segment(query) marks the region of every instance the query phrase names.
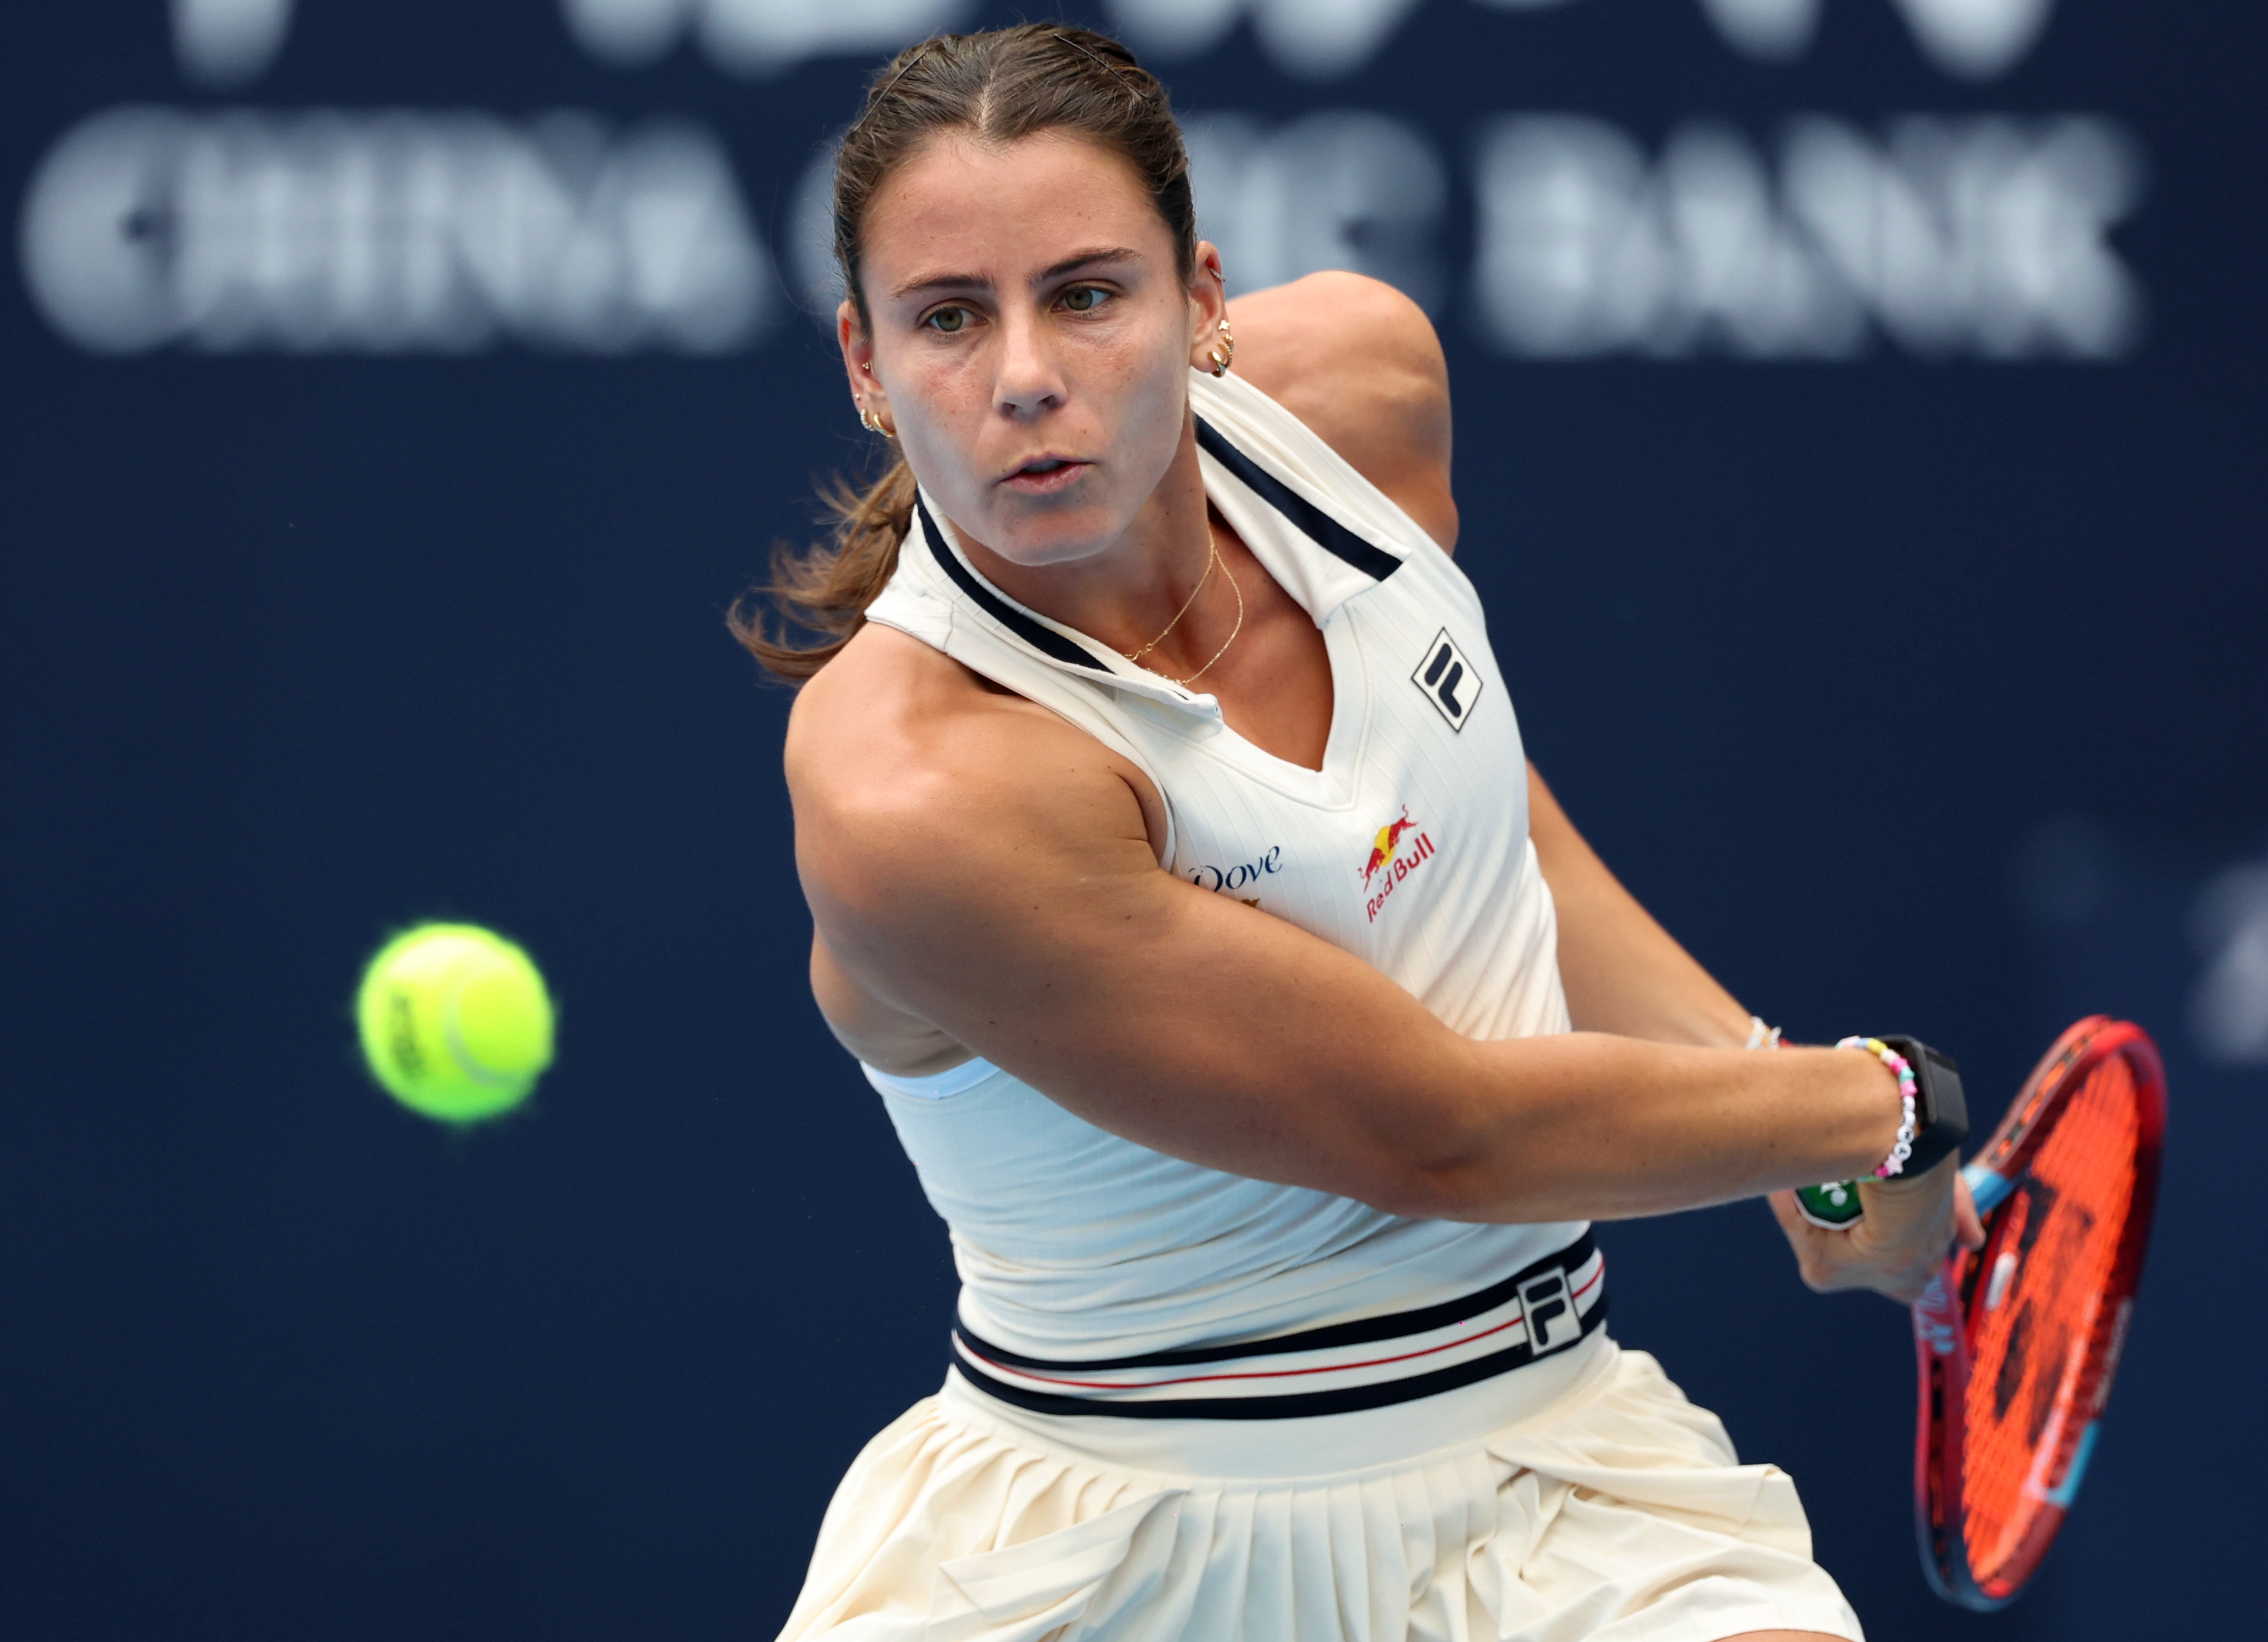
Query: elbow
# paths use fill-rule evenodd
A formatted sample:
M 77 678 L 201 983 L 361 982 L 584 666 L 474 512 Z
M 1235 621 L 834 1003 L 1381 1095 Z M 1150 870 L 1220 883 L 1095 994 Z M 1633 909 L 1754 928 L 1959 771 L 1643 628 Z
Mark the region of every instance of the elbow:
M 1380 1211 L 1404 1219 L 1454 1221 L 1483 1221 L 1504 1218 L 1483 1211 L 1483 1197 L 1470 1171 L 1447 1167 L 1414 1167 L 1394 1170 L 1360 1199 Z
M 1517 1199 L 1517 1154 L 1506 1155 L 1506 1102 L 1482 1066 L 1462 1066 L 1444 1078 L 1407 1084 L 1374 1110 L 1355 1152 L 1361 1159 L 1361 1179 L 1352 1195 L 1378 1211 L 1410 1220 L 1517 1220 L 1517 1213 L 1507 1213 Z M 1478 1046 L 1451 1039 L 1457 1050 L 1480 1050 Z
M 1492 1221 L 1505 1219 L 1503 1182 L 1476 1145 L 1437 1144 L 1425 1146 L 1380 1146 L 1374 1153 L 1371 1175 L 1359 1197 L 1372 1208 L 1406 1219 L 1462 1221 Z
M 1589 1103 L 1565 1098 L 1566 1078 L 1556 1064 L 1566 1058 L 1568 1039 L 1529 1040 L 1513 1045 L 1459 1038 L 1444 1032 L 1438 1043 L 1442 1054 L 1425 1062 L 1423 1075 L 1405 1078 L 1366 1108 L 1344 1156 L 1356 1164 L 1353 1196 L 1381 1211 L 1409 1219 L 1488 1223 L 1556 1219 L 1564 1193 L 1549 1160 L 1565 1154 L 1566 1120 Z

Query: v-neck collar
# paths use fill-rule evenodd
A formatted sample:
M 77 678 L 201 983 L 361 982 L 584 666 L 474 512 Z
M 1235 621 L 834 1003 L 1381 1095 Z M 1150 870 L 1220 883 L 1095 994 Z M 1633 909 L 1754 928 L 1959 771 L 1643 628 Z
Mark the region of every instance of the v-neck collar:
M 1402 557 L 1351 530 L 1235 446 L 1202 416 L 1196 427 L 1207 497 L 1266 571 L 1322 631 L 1332 659 L 1335 711 L 1324 762 L 1328 769 L 1341 736 L 1346 667 L 1330 639 L 1338 607 L 1402 568 Z M 1020 602 L 983 576 L 929 505 L 926 492 L 917 490 L 916 526 L 934 564 L 1009 642 L 1058 670 L 1145 696 L 1182 713 L 1219 723 L 1223 718 L 1217 696 L 1195 691 L 1130 661 L 1114 649 Z M 1253 747 L 1253 753 L 1285 769 L 1317 774 Z

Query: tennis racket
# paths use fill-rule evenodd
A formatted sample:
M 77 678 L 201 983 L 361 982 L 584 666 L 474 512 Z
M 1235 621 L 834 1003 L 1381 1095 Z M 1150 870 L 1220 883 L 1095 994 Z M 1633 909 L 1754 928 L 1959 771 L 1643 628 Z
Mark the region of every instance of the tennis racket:
M 2165 1084 L 2157 1047 L 2137 1025 L 2094 1015 L 2067 1028 L 2029 1076 L 1987 1147 L 1962 1170 L 1985 1229 L 1980 1250 L 1956 1249 L 1912 1310 L 1920 1379 L 1915 1474 L 1916 1522 L 1924 1571 L 1938 1594 L 1963 1608 L 1990 1611 L 2013 1601 L 2040 1565 L 2082 1483 L 2127 1333 L 2153 1219 L 2165 1114 Z M 1856 1219 L 1856 1191 L 1808 1188 L 1805 1206 L 1846 1226 Z

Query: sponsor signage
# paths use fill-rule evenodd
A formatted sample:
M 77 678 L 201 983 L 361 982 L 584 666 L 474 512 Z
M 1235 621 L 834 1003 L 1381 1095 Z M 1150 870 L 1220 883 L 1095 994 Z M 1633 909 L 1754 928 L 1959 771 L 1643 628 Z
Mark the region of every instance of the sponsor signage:
M 1289 117 L 1195 103 L 1185 108 L 1202 232 L 1220 244 L 1233 291 L 1263 288 L 1323 268 L 1351 268 L 1392 282 L 1480 347 L 1513 359 L 1850 361 L 1887 354 L 1984 361 L 2118 359 L 2143 338 L 2146 283 L 2113 240 L 2144 201 L 2143 145 L 2122 123 L 2098 113 L 1854 115 L 1796 103 L 1775 119 L 1736 124 L 1699 111 L 1651 131 L 1593 110 L 1474 107 L 1455 136 L 1365 99 L 1360 75 L 1425 8 L 1413 0 L 1111 0 L 1101 15 L 1167 74 L 1248 27 L 1265 60 L 1320 105 Z M 24 189 L 18 256 L 27 293 L 55 334 L 88 352 L 460 353 L 507 343 L 605 357 L 641 350 L 728 356 L 763 345 L 798 304 L 828 324 L 836 298 L 824 151 L 737 148 L 712 126 L 666 109 L 629 121 L 595 113 L 254 107 L 94 108 L 56 135 Z M 927 33 L 988 20 L 964 0 L 561 0 L 556 25 L 589 63 L 628 75 L 682 50 L 723 72 L 774 85 L 818 58 L 873 58 Z M 1878 0 L 1903 18 L 1920 59 L 1964 91 L 2014 69 L 2052 26 L 2052 0 Z M 172 40 L 185 88 L 249 96 L 291 55 L 292 0 L 173 0 Z M 1800 63 L 1821 27 L 1822 0 L 1696 0 L 1731 52 L 1769 63 Z M 1430 0 L 1493 33 L 1530 26 L 1499 16 L 1603 10 L 1631 0 Z M 762 226 L 773 197 L 783 196 L 776 244 Z

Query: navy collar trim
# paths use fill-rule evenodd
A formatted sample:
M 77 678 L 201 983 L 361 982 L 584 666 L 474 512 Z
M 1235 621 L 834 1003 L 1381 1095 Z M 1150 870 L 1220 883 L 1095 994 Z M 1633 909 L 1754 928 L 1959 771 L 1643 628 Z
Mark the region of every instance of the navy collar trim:
M 1068 637 L 1045 625 L 1002 598 L 962 562 L 957 550 L 948 542 L 930 515 L 917 490 L 915 505 L 924 535 L 936 561 L 960 589 L 990 616 L 1033 648 L 1057 662 L 1115 677 L 1110 667 Z
M 1200 447 L 1256 496 L 1282 513 L 1295 528 L 1341 561 L 1381 582 L 1402 567 L 1403 560 L 1365 540 L 1258 466 L 1202 417 L 1197 417 L 1195 429 Z M 1115 679 L 1120 676 L 1108 663 L 1065 634 L 1041 622 L 1002 597 L 968 566 L 935 523 L 917 490 L 914 505 L 923 534 L 933 558 L 956 586 L 991 618 L 1033 649 L 1058 663 Z
M 1285 516 L 1295 527 L 1337 558 L 1381 582 L 1402 567 L 1403 560 L 1363 539 L 1256 464 L 1201 416 L 1195 424 L 1199 446 L 1248 488 Z

